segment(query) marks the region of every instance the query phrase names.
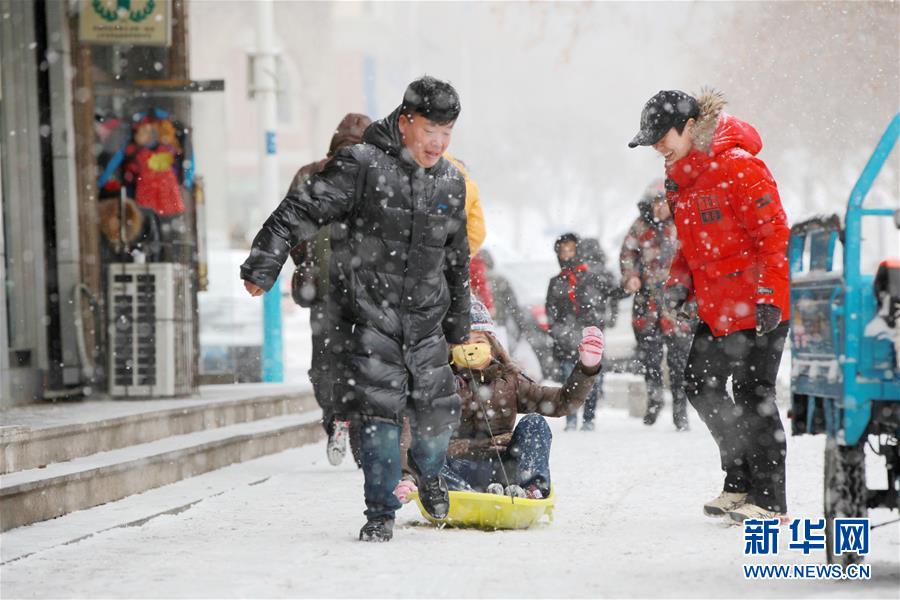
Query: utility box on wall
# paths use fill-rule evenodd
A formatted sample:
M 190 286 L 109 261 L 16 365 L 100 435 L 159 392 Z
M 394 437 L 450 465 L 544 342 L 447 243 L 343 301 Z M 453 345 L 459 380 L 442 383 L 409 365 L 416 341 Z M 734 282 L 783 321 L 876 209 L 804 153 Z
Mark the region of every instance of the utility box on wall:
M 193 317 L 192 304 L 192 281 L 190 269 L 185 265 L 174 263 L 118 263 L 110 265 L 108 274 L 109 390 L 113 397 L 167 397 L 191 394 L 192 390 Z

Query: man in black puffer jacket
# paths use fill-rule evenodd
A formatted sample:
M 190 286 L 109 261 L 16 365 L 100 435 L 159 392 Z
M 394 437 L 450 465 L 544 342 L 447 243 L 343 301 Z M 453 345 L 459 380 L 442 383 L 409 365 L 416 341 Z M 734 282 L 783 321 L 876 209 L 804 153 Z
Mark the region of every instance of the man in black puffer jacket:
M 362 541 L 388 541 L 391 537 L 395 511 L 402 505 L 391 493 L 401 476 L 399 434 L 404 414 L 412 420 L 414 441 L 409 453 L 423 506 L 439 519 L 450 509 L 446 485 L 440 476 L 451 432 L 458 423 L 460 402 L 448 360 L 450 344 L 461 344 L 468 338 L 470 301 L 464 178 L 443 156 L 461 107 L 457 93 L 449 84 L 426 76 L 411 83 L 398 110 L 367 128 L 362 144 L 343 148 L 299 190 L 289 192 L 255 237 L 250 255 L 240 270 L 247 289 L 255 297 L 272 287 L 291 248 L 329 222 L 345 225 L 332 240 L 331 284 L 339 318 L 353 329 L 334 386 L 334 400 L 360 416 L 363 425 L 362 446 L 367 522 L 359 534 Z

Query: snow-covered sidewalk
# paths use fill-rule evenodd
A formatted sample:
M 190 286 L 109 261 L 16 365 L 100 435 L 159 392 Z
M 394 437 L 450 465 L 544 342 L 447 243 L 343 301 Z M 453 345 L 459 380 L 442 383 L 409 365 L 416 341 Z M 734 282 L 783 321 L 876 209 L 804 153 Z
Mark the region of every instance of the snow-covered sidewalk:
M 691 433 L 675 433 L 668 411 L 652 429 L 618 410 L 600 410 L 596 432 L 562 432 L 562 419 L 554 420 L 552 470 L 557 498 L 555 522 L 530 531 L 493 532 L 438 530 L 426 525 L 414 506 L 407 506 L 399 513 L 394 540 L 388 544 L 363 544 L 355 540 L 363 521 L 362 474 L 347 463 L 336 469 L 326 463 L 323 442 L 228 468 L 238 486 L 215 494 L 177 514 L 158 516 L 137 526 L 114 528 L 74 543 L 43 550 L 2 566 L 1 597 L 448 597 L 897 597 L 900 586 L 900 527 L 895 523 L 871 532 L 870 582 L 793 581 L 753 581 L 743 579 L 743 530 L 701 516 L 701 503 L 716 494 L 721 483 L 714 443 L 693 412 Z M 789 438 L 788 489 L 791 517 L 821 517 L 824 437 Z M 754 562 L 824 564 L 821 551 L 807 556 L 787 548 L 789 531 L 783 528 L 780 555 Z M 65 529 L 80 516 L 76 513 L 38 526 Z M 871 484 L 884 485 L 883 466 L 872 461 Z M 263 465 L 273 474 L 260 482 L 247 474 Z M 885 510 L 871 513 L 876 523 L 897 517 Z M 159 513 L 148 503 L 146 516 Z M 168 487 L 193 485 L 190 479 Z

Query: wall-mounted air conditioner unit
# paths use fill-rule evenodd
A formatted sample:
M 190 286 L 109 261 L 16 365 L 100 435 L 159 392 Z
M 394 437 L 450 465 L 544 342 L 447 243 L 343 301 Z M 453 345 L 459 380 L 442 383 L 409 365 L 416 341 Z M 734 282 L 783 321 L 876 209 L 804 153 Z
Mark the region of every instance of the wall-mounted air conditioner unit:
M 113 397 L 166 397 L 190 394 L 193 390 L 193 337 L 192 282 L 190 270 L 186 265 L 174 263 L 118 263 L 110 265 L 108 274 L 109 390 Z

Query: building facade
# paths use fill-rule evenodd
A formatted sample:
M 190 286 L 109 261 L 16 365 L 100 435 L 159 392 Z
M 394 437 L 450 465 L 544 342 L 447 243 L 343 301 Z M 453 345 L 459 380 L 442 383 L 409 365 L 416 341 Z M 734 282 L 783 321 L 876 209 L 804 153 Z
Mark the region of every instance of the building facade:
M 190 123 L 186 3 L 181 0 L 0 0 L 0 218 L 0 349 L 0 408 L 45 399 L 89 396 L 106 392 L 105 363 L 108 357 L 107 312 L 102 275 L 108 256 L 102 234 L 100 178 L 106 165 L 100 137 L 104 124 L 116 118 L 128 132 L 132 115 L 150 101 L 177 116 L 180 122 Z M 182 186 L 188 223 L 192 213 L 192 191 Z M 185 245 L 196 247 L 195 227 L 187 227 Z M 92 32 L 81 18 L 88 13 L 98 23 Z M 162 38 L 151 39 L 147 33 L 157 27 Z M 187 265 L 195 261 L 195 253 L 188 252 Z

